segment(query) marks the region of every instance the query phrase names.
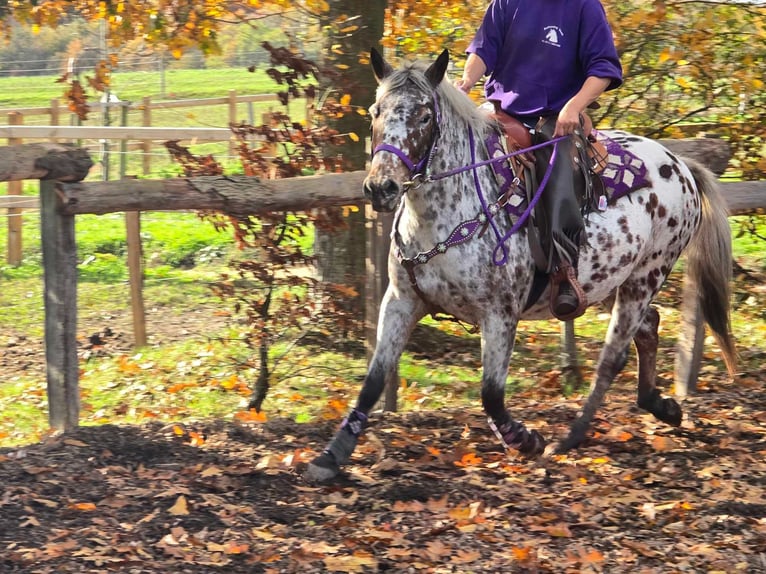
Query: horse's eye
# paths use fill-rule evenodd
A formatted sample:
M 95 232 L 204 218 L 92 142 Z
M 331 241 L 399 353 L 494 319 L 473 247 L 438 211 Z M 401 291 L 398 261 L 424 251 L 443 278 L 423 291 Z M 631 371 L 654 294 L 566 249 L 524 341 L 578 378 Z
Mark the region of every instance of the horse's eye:
M 421 118 L 420 123 L 424 125 L 428 124 L 431 121 L 432 115 L 429 111 L 429 113 L 423 114 L 425 115 Z
M 377 105 L 374 105 L 369 108 L 369 112 L 372 118 L 372 119 L 376 119 L 378 117 L 379 113 L 379 109 Z

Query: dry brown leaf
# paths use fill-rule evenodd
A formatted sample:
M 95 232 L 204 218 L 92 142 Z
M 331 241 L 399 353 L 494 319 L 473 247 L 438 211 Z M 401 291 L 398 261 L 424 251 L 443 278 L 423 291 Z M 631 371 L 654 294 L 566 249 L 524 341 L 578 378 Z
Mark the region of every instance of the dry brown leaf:
M 168 510 L 169 513 L 176 516 L 187 515 L 189 514 L 187 500 L 184 495 L 180 495 L 174 504 Z
M 678 449 L 683 447 L 679 443 L 671 438 L 662 436 L 656 436 L 652 439 L 651 444 L 653 449 L 659 452 L 663 452 Z

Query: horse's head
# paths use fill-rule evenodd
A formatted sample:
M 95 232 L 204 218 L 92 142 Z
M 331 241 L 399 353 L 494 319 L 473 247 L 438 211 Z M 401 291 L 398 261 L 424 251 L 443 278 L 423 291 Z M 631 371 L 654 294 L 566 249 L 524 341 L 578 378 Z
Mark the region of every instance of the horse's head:
M 394 210 L 400 198 L 414 180 L 423 176 L 439 134 L 440 112 L 437 89 L 444 77 L 449 59 L 448 53 L 445 49 L 436 60 L 428 66 L 415 63 L 410 63 L 395 71 L 376 50 L 372 48 L 371 55 L 372 68 L 379 85 L 376 102 L 371 108 L 372 126 L 372 158 L 369 172 L 364 184 L 364 192 L 375 210 L 388 212 Z

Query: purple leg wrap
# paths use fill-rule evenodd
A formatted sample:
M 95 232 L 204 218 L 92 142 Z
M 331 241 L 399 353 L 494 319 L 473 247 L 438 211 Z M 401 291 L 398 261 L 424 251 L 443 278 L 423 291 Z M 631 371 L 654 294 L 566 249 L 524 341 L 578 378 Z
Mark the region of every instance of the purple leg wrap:
M 522 423 L 511 420 L 498 426 L 492 418 L 488 418 L 488 423 L 491 429 L 500 440 L 506 449 L 515 449 L 522 454 L 532 456 L 539 454 L 545 449 L 545 439 L 535 430 L 529 431 Z
M 355 437 L 358 437 L 364 429 L 367 423 L 368 419 L 367 415 L 356 409 L 353 409 L 349 415 L 343 420 L 340 428 L 345 430 Z

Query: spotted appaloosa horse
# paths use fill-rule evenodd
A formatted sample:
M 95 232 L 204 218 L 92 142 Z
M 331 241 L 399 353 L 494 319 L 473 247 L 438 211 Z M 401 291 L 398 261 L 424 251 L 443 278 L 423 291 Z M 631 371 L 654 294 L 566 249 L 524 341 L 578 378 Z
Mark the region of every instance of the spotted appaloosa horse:
M 528 301 L 536 271 L 523 222 L 526 212 L 512 212 L 502 195 L 484 142 L 498 128 L 488 115 L 444 79 L 449 57 L 445 50 L 433 64 L 410 62 L 395 70 L 373 49 L 372 67 L 379 84 L 376 103 L 371 107 L 373 157 L 363 189 L 377 211 L 397 211 L 389 263 L 390 284 L 381 303 L 377 346 L 356 405 L 324 452 L 310 463 L 306 477 L 317 481 L 332 479 L 349 459 L 388 378 L 394 371 L 412 329 L 423 316 L 437 310 L 480 327 L 482 338 L 482 403 L 491 427 L 504 445 L 531 457 L 545 451 L 544 437 L 513 419 L 504 404 L 504 389 L 519 319 L 550 319 L 546 294 L 529 307 Z M 620 358 L 633 340 L 638 354 L 638 405 L 671 425 L 680 425 L 683 411 L 673 398 L 663 398 L 655 385 L 659 314 L 650 305 L 679 256 L 686 249 L 688 271 L 698 286 L 703 315 L 717 338 L 732 376 L 736 362 L 729 317 L 731 241 L 727 212 L 712 174 L 699 164 L 675 156 L 657 142 L 620 131 L 601 132 L 645 165 L 644 186 L 618 199 L 607 189 L 609 201 L 586 217 L 587 244 L 581 248 L 578 276 L 590 304 L 603 302 L 612 313 L 590 393 L 568 435 L 552 449 L 562 453 L 582 442 L 596 411 L 620 367 Z

